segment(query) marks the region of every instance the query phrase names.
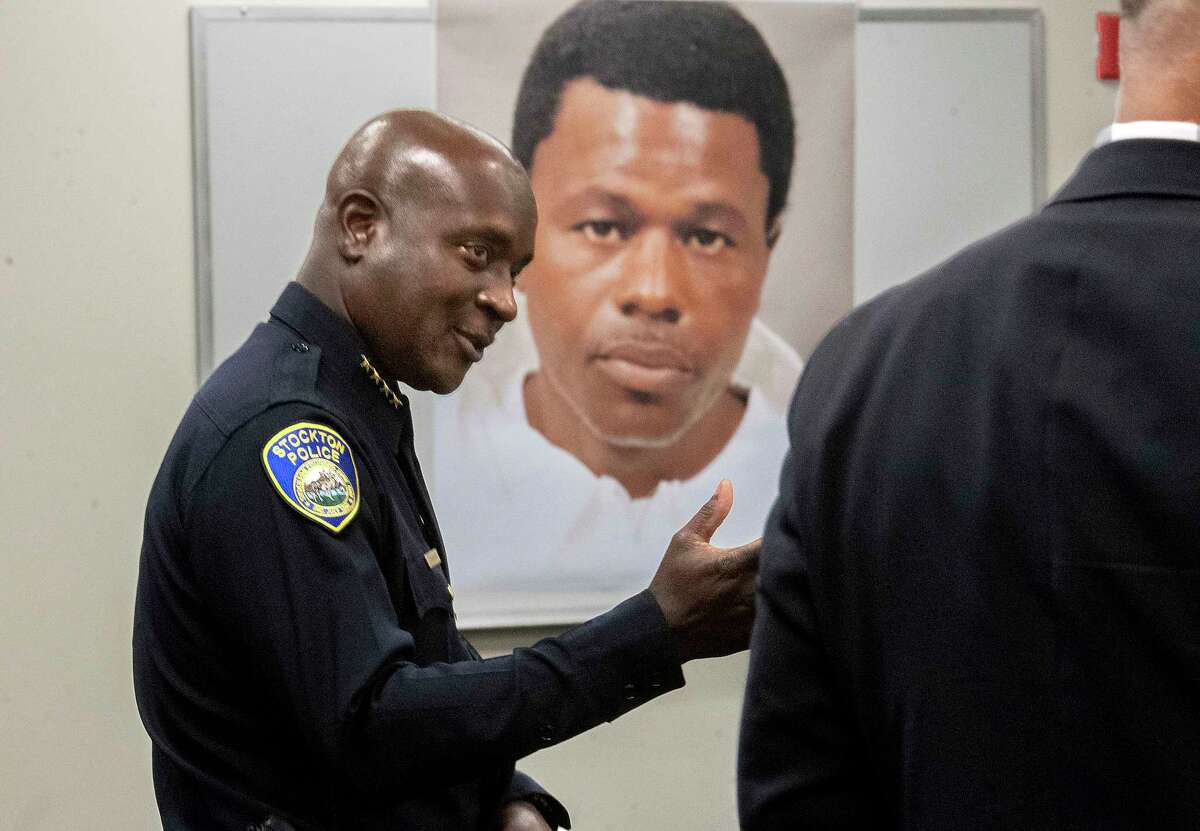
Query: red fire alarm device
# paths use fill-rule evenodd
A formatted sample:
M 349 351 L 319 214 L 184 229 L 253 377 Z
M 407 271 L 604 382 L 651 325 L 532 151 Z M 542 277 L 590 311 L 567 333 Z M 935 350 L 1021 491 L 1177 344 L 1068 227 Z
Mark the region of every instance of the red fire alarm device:
M 1119 80 L 1120 76 L 1119 59 L 1119 35 L 1120 15 L 1113 13 L 1098 13 L 1096 26 L 1098 35 L 1097 76 L 1099 80 Z

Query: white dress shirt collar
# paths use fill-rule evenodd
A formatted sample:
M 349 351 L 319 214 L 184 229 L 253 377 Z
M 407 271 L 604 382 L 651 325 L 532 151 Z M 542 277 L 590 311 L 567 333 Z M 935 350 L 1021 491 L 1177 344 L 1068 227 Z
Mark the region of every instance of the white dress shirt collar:
M 1135 139 L 1161 139 L 1200 142 L 1200 124 L 1189 122 L 1167 121 L 1148 121 L 1117 122 L 1101 131 L 1096 142 L 1096 147 L 1116 141 Z

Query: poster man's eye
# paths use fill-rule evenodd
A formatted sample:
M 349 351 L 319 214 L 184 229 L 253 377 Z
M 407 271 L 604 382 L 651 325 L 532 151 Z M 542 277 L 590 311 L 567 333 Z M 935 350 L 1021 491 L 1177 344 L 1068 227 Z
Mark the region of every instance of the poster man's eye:
M 689 230 L 683 234 L 683 241 L 688 248 L 706 254 L 716 254 L 728 247 L 734 247 L 734 241 L 728 235 L 710 229 L 698 228 Z
M 616 222 L 605 220 L 590 220 L 577 224 L 573 229 L 581 232 L 588 241 L 602 243 L 614 243 L 628 238 L 628 231 Z

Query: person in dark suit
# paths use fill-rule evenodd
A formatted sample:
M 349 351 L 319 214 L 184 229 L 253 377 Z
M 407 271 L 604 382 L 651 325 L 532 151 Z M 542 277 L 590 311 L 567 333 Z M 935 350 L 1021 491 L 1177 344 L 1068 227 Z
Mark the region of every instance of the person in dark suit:
M 808 364 L 790 409 L 790 449 L 766 533 L 739 752 L 739 814 L 745 829 L 888 827 L 932 829 L 1200 828 L 1200 126 L 1200 1 L 1125 0 L 1121 52 L 1124 75 L 1116 122 L 1045 209 L 853 312 L 829 333 Z
M 170 831 L 197 829 L 540 831 L 571 826 L 565 809 L 513 763 L 683 685 L 680 662 L 742 649 L 749 637 L 758 542 L 724 552 L 706 544 L 730 508 L 733 490 L 725 480 L 695 518 L 673 538 L 650 587 L 585 624 L 510 655 L 483 660 L 458 631 L 447 556 L 417 458 L 408 401 L 399 384 L 444 394 L 455 388 L 516 310 L 512 292 L 517 274 L 532 257 L 537 212 L 526 174 L 504 146 L 472 128 L 428 112 L 396 111 L 374 118 L 353 136 L 332 168 L 308 258 L 264 322 L 197 392 L 167 452 L 148 502 L 135 612 L 132 665 L 139 712 L 152 742 L 154 783 L 163 826 Z M 495 527 L 495 556 L 503 556 L 506 528 Z

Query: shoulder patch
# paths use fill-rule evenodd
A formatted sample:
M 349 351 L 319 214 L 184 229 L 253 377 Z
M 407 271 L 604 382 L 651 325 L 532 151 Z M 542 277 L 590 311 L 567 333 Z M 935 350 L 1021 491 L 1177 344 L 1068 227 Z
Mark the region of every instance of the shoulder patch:
M 340 532 L 352 521 L 358 510 L 360 499 L 356 466 L 348 443 L 332 428 L 315 423 L 298 422 L 280 431 L 265 444 L 262 451 L 262 460 L 268 476 L 276 489 L 286 502 L 302 514 L 336 533 Z

